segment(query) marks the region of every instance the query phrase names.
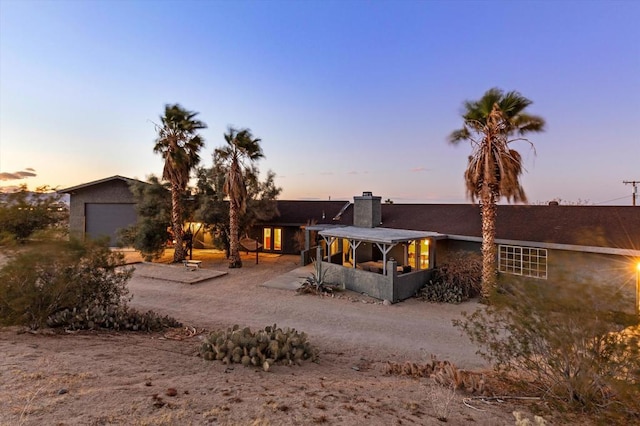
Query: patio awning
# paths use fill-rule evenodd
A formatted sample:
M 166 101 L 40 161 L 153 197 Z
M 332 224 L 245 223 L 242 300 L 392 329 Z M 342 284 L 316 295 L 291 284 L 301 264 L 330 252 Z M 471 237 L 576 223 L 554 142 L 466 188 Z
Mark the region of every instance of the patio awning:
M 433 239 L 442 239 L 448 236 L 435 232 L 387 228 L 382 227 L 368 228 L 352 226 L 345 226 L 341 227 L 333 227 L 319 231 L 319 235 L 326 238 L 342 238 L 352 240 L 384 244 L 392 244 L 428 238 Z

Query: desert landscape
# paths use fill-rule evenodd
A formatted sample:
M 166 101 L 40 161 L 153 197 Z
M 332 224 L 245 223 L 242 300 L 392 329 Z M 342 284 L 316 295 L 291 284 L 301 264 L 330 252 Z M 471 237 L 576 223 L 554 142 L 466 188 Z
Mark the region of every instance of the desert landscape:
M 15 327 L 0 330 L 1 366 L 0 408 L 2 425 L 110 425 L 114 424 L 157 425 L 239 425 L 328 424 L 343 425 L 440 424 L 445 420 L 452 424 L 497 425 L 515 424 L 514 410 L 531 419 L 540 402 L 523 399 L 483 399 L 460 390 L 456 392 L 429 379 L 387 374 L 389 364 L 428 363 L 432 356 L 454 363 L 460 369 L 489 373 L 489 366 L 475 354 L 476 348 L 451 325 L 451 320 L 481 305 L 471 302 L 458 305 L 432 304 L 413 299 L 390 306 L 361 294 L 342 292 L 333 297 L 297 294 L 293 289 L 312 269 L 299 269 L 299 257 L 262 254 L 257 265 L 253 254 L 243 254 L 244 268 L 228 269 L 222 252 L 196 253 L 203 261 L 201 270 L 168 264 L 169 254 L 158 263 L 138 263 L 130 287 L 133 307 L 176 317 L 184 326 L 159 333 L 142 333 L 99 331 L 67 333 L 56 330 L 29 331 Z M 204 360 L 199 354 L 200 339 L 208 331 L 236 325 L 258 329 L 270 325 L 304 331 L 320 356 L 317 362 L 306 361 L 300 366 L 275 365 L 266 372 L 259 368 Z M 220 272 L 219 276 L 191 284 L 167 280 L 183 276 L 185 281 L 192 280 L 195 274 Z M 486 376 L 488 395 L 503 392 Z M 135 261 L 135 254 L 129 253 L 130 261 Z

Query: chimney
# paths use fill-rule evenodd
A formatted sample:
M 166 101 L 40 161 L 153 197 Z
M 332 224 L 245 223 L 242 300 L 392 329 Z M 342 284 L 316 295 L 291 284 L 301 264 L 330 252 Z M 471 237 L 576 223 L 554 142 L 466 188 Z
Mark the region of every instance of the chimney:
M 365 191 L 361 196 L 354 196 L 354 226 L 368 228 L 373 228 L 379 226 L 381 223 L 381 196 L 372 196 L 372 192 Z

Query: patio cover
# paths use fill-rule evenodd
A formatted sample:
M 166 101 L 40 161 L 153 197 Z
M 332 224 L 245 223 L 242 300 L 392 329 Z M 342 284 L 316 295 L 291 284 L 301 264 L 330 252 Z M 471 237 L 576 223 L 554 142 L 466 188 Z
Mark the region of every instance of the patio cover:
M 338 238 L 348 239 L 353 258 L 358 247 L 362 242 L 369 242 L 377 245 L 383 255 L 383 273 L 386 274 L 386 266 L 387 254 L 396 244 L 400 243 L 428 238 L 435 239 L 441 239 L 446 238 L 446 235 L 434 232 L 387 228 L 379 227 L 369 228 L 350 226 L 328 228 L 320 231 L 319 235 L 324 238 L 327 243 L 328 249 L 328 258 L 330 258 L 330 248 L 331 242 Z M 356 266 L 354 261 L 353 268 Z
M 390 244 L 394 245 L 398 243 L 428 238 L 437 239 L 442 239 L 448 236 L 436 232 L 386 228 L 382 227 L 368 228 L 352 226 L 343 226 L 339 227 L 326 228 L 320 231 L 319 235 L 323 237 L 331 237 L 338 238 L 383 244 Z

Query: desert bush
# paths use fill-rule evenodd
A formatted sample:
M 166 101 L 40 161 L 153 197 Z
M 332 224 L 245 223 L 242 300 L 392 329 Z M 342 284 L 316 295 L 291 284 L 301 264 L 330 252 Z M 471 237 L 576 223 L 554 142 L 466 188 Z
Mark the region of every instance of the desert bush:
M 463 320 L 453 322 L 481 347 L 478 353 L 493 363 L 498 370 L 516 372 L 545 398 L 579 410 L 640 420 L 640 336 L 637 317 L 623 312 L 623 307 L 632 306 L 628 297 L 609 288 L 581 285 L 569 282 L 556 283 L 523 281 L 517 283 L 501 284 L 500 290 L 490 297 L 489 305 L 464 316 Z
M 450 406 L 455 398 L 456 394 L 455 386 L 451 385 L 446 386 L 438 384 L 432 381 L 430 381 L 425 384 L 426 388 L 426 398 L 430 401 L 435 417 L 442 422 L 447 422 L 450 411 Z
M 480 294 L 481 284 L 482 262 L 481 255 L 477 253 L 458 251 L 449 254 L 445 262 L 435 268 L 433 275 L 429 283 L 422 288 L 419 293 L 419 297 L 430 302 L 451 303 L 461 303 Z
M 26 185 L 22 185 L 17 191 L 6 193 L 0 192 L 0 245 L 11 246 L 36 236 L 40 239 L 51 239 L 67 233 L 68 207 L 62 201 L 62 195 L 58 194 L 51 188 L 47 186 L 40 187 L 33 191 L 28 191 Z
M 54 242 L 32 246 L 15 254 L 0 270 L 0 325 L 25 325 L 35 329 L 45 325 L 49 316 L 65 309 L 84 309 L 92 305 L 103 306 L 123 306 L 129 300 L 126 285 L 131 276 L 133 269 L 122 266 L 124 262 L 122 254 L 110 251 L 104 242 L 82 242 L 74 240 Z
M 391 375 L 395 375 L 408 376 L 416 378 L 431 378 L 435 384 L 445 387 L 453 387 L 453 390 L 463 390 L 468 393 L 473 394 L 485 394 L 487 391 L 486 381 L 483 374 L 459 369 L 452 363 L 446 360 L 442 361 L 432 355 L 430 361 L 425 363 L 418 363 L 410 362 L 400 363 L 388 361 L 386 365 L 386 374 Z
M 266 372 L 275 362 L 288 365 L 299 364 L 304 360 L 316 360 L 318 355 L 307 340 L 306 334 L 298 332 L 294 329 L 281 329 L 274 324 L 254 333 L 247 327 L 242 329 L 237 325 L 222 331 L 215 331 L 206 336 L 200 348 L 200 353 L 206 360 L 219 360 L 226 364 L 235 363 L 240 363 L 246 366 L 255 366 L 262 367 Z

